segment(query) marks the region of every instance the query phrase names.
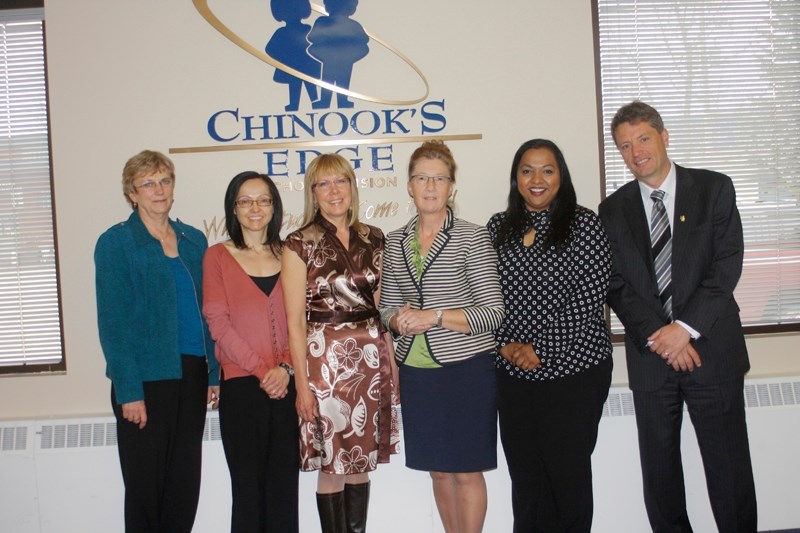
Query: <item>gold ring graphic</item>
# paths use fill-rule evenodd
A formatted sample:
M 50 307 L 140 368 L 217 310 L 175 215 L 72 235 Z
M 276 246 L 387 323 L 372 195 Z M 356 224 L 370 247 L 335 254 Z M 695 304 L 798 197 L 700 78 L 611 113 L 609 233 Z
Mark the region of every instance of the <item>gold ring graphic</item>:
M 211 10 L 208 5 L 208 0 L 193 0 L 193 4 L 197 10 L 208 23 L 233 43 L 250 54 L 275 68 L 298 78 L 334 92 L 358 99 L 389 105 L 412 105 L 422 101 L 429 95 L 429 84 L 423 73 L 406 55 L 365 28 L 366 32 L 370 39 L 375 41 L 398 57 L 414 70 L 424 84 L 425 92 L 421 97 L 409 100 L 403 100 L 387 99 L 363 94 L 339 87 L 310 76 L 291 67 L 273 58 L 264 51 L 258 49 L 242 39 L 223 23 Z M 321 6 L 311 3 L 313 11 L 322 14 L 327 14 Z

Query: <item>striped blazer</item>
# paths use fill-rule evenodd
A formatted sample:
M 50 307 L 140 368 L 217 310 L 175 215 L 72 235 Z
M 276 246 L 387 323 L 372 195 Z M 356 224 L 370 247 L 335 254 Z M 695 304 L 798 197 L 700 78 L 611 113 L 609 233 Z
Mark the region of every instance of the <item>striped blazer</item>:
M 384 251 L 381 284 L 380 308 L 382 321 L 389 327 L 389 319 L 407 302 L 415 309 L 462 309 L 465 314 L 472 334 L 466 334 L 435 326 L 427 331 L 425 336 L 429 352 L 436 362 L 443 365 L 459 362 L 478 354 L 495 348 L 492 330 L 500 326 L 505 314 L 497 265 L 497 257 L 486 228 L 454 217 L 450 208 L 443 226 L 431 245 L 421 278 L 417 277 L 413 261 L 412 243 L 418 217 L 413 218 L 407 225 L 388 234 Z M 396 358 L 402 363 L 408 355 L 414 336 L 400 336 L 393 332 L 397 341 Z

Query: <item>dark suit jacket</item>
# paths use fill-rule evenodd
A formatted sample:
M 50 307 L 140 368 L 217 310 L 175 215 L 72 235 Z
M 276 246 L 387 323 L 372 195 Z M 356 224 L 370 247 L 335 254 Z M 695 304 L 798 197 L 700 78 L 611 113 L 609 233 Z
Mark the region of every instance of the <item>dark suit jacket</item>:
M 694 370 L 694 376 L 699 384 L 719 383 L 741 376 L 750 368 L 737 304 L 732 293 L 741 275 L 744 249 L 741 222 L 735 201 L 735 190 L 729 177 L 712 171 L 684 168 L 676 165 L 676 189 L 672 252 L 673 317 L 686 323 L 701 334 L 701 338 L 692 342 L 701 358 L 702 366 Z M 647 222 L 638 182 L 633 179 L 599 204 L 599 213 L 611 244 L 614 266 L 611 277 L 608 303 L 624 324 L 626 336 L 626 355 L 630 387 L 634 390 L 650 391 L 659 388 L 672 370 L 661 358 L 646 347 L 647 337 L 669 322 L 661 307 L 655 276 Z

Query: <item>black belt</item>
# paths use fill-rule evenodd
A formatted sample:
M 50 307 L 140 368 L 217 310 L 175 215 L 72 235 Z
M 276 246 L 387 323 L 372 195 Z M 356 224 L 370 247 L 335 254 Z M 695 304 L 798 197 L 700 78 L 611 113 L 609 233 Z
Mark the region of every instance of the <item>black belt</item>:
M 360 311 L 312 311 L 308 312 L 307 321 L 311 322 L 339 324 L 351 322 L 358 322 L 373 318 L 379 318 L 379 312 L 375 309 Z

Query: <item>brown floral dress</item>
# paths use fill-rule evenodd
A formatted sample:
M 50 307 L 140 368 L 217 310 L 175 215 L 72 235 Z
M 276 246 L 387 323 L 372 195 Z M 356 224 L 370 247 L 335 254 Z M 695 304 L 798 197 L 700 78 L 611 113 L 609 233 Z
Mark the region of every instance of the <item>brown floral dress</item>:
M 356 474 L 374 470 L 378 463 L 388 462 L 390 454 L 398 453 L 400 437 L 390 363 L 391 354 L 373 297 L 379 286 L 384 237 L 380 229 L 363 224 L 360 230 L 350 229 L 349 250 L 337 239 L 335 227 L 318 214 L 314 222 L 290 234 L 284 244 L 307 264 L 307 353 L 309 384 L 319 403 L 320 418 L 313 422 L 300 422 L 300 458 L 302 471 L 320 470 L 332 474 Z

